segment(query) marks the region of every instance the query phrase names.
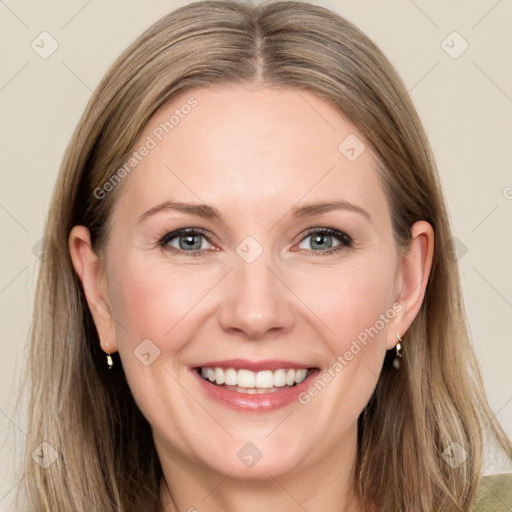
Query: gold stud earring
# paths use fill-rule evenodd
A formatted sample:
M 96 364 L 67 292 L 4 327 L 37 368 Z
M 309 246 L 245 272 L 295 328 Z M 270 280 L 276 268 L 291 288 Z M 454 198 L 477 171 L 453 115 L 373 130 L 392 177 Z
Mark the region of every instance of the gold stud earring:
M 111 370 L 113 366 L 113 361 L 110 353 L 107 353 L 106 356 L 107 361 L 108 369 Z M 107 343 L 109 342 L 105 343 L 106 348 L 108 348 L 109 344 Z
M 396 354 L 395 358 L 393 362 L 393 366 L 397 369 L 399 369 L 401 365 L 402 353 L 402 348 L 401 344 L 402 340 L 398 332 L 396 332 L 397 342 L 395 346 Z

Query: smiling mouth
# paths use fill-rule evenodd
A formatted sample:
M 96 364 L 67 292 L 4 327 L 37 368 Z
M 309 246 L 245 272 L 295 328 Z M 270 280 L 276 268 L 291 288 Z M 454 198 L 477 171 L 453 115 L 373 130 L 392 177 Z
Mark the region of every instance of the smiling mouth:
M 255 394 L 272 393 L 293 387 L 301 383 L 308 378 L 311 373 L 318 368 L 300 369 L 285 368 L 274 370 L 266 370 L 254 372 L 250 370 L 243 369 L 212 367 L 201 367 L 197 369 L 198 374 L 206 381 L 217 386 L 241 393 L 250 394 Z

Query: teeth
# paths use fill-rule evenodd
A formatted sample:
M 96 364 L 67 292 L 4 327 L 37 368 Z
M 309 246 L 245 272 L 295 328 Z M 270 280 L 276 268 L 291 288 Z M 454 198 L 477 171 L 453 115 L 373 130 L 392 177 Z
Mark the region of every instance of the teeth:
M 255 384 L 256 376 L 254 372 L 243 369 L 239 369 L 237 376 L 237 386 L 245 388 L 254 388 Z
M 223 384 L 225 380 L 224 373 L 221 368 L 216 368 L 214 374 L 215 372 L 215 380 L 219 385 Z
M 237 371 L 233 369 L 229 369 L 224 372 L 224 370 L 220 368 L 217 368 L 221 371 L 220 372 L 224 373 L 224 380 L 226 385 L 237 385 Z M 210 381 L 213 382 L 213 380 Z
M 267 370 L 255 372 L 245 369 L 236 370 L 232 368 L 226 369 L 217 367 L 215 368 L 203 367 L 201 370 L 201 376 L 206 380 L 219 385 L 232 386 L 252 390 L 256 393 L 258 389 L 263 389 L 268 390 L 301 383 L 307 377 L 308 369 L 280 369 L 273 371 Z
M 263 388 L 272 388 L 274 385 L 274 376 L 272 371 L 261 371 L 256 373 L 255 380 L 255 385 L 250 387 Z M 241 387 L 249 387 L 242 385 Z

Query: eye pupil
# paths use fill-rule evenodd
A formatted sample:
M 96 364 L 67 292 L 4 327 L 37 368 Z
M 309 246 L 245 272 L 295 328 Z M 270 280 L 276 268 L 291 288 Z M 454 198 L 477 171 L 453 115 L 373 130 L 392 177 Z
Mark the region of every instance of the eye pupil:
M 332 247 L 332 235 L 324 234 L 319 234 L 312 238 L 311 245 L 312 248 L 328 249 Z
M 201 247 L 201 240 L 199 236 L 195 235 L 184 235 L 180 237 L 180 242 L 179 244 L 181 249 L 200 249 Z

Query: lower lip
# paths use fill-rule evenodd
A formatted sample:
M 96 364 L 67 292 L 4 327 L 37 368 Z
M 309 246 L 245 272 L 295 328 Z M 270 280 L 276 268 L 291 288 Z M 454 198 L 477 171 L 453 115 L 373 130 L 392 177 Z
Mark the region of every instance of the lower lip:
M 304 391 L 310 386 L 312 379 L 319 371 L 318 369 L 311 370 L 306 379 L 299 384 L 292 387 L 284 386 L 281 390 L 267 393 L 257 394 L 249 394 L 236 392 L 214 384 L 202 378 L 196 369 L 192 369 L 192 372 L 199 381 L 200 385 L 206 394 L 213 399 L 237 411 L 256 412 L 270 412 L 284 407 L 293 402 L 298 401 L 298 395 Z

